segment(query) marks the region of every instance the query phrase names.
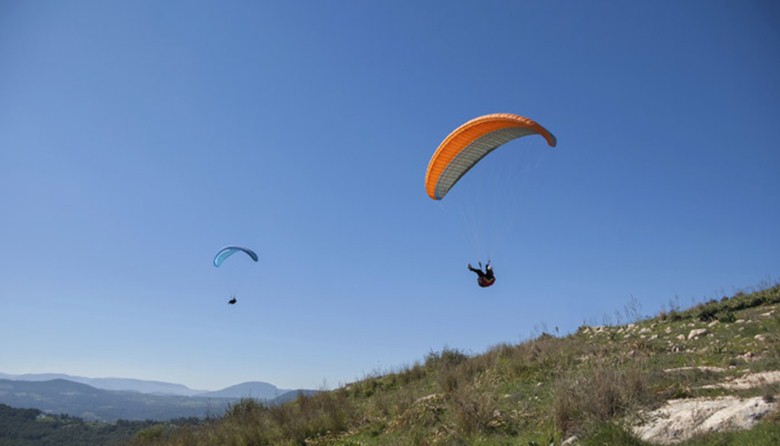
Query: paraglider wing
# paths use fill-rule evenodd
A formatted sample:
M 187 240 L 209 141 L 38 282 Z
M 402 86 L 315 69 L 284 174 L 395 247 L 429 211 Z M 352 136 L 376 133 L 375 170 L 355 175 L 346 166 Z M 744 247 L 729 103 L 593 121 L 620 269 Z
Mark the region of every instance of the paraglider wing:
M 525 136 L 537 134 L 545 138 L 548 144 L 553 148 L 557 143 L 556 138 L 542 126 L 530 119 L 521 116 L 510 114 L 491 114 L 476 118 L 462 125 L 455 130 L 440 144 L 429 163 L 426 175 L 425 185 L 427 194 L 434 200 L 441 200 L 458 181 L 465 174 L 475 165 L 489 153 L 509 141 Z
M 238 252 L 242 252 L 249 256 L 253 261 L 257 262 L 258 258 L 257 254 L 251 250 L 247 248 L 236 246 L 228 246 L 221 249 L 216 255 L 213 260 L 213 265 L 218 268 L 227 258 Z

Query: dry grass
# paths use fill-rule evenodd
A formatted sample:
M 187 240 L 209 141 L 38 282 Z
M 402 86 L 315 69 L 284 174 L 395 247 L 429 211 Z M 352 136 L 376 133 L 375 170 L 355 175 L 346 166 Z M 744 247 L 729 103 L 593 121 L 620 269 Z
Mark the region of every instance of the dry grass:
M 557 379 L 553 387 L 553 411 L 555 423 L 558 430 L 566 435 L 573 434 L 581 435 L 588 427 L 604 423 L 627 414 L 630 410 L 656 402 L 656 396 L 648 386 L 656 381 L 642 364 L 631 363 L 621 364 L 599 363 L 582 370 L 575 370 Z

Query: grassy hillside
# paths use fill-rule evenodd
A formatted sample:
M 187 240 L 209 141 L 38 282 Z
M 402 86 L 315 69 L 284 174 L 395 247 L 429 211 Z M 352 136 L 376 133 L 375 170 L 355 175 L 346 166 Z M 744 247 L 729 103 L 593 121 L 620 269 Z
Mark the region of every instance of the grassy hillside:
M 536 445 L 560 444 L 576 435 L 579 444 L 647 444 L 634 435 L 631 426 L 648 411 L 660 407 L 672 399 L 734 395 L 741 397 L 760 396 L 767 404 L 774 404 L 778 389 L 776 383 L 759 381 L 750 387 L 721 385 L 741 382 L 737 379 L 749 373 L 780 370 L 780 285 L 708 302 L 686 310 L 673 308 L 655 317 L 625 325 L 598 327 L 583 326 L 574 334 L 560 338 L 546 333 L 525 343 L 497 345 L 482 355 L 470 356 L 452 348 L 429 354 L 423 361 L 400 370 L 366 378 L 339 389 L 305 397 L 281 406 L 265 406 L 247 399 L 233 406 L 224 416 L 194 428 L 174 428 L 160 423 L 136 436 L 135 445 L 280 445 L 407 445 L 411 444 Z M 749 431 L 699 436 L 682 444 L 780 444 L 780 416 L 769 414 Z

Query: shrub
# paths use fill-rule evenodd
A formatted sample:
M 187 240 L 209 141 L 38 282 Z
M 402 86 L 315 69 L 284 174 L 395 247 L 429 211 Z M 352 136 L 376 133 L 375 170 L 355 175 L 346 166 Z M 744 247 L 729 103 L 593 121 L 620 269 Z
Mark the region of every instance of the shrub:
M 640 368 L 632 364 L 621 367 L 611 364 L 597 364 L 588 369 L 561 377 L 555 382 L 553 390 L 553 413 L 556 426 L 564 434 L 580 432 L 595 424 L 608 422 L 626 413 L 632 406 L 648 400 L 651 396 L 647 377 Z
M 435 375 L 440 391 L 447 393 L 454 391 L 463 380 L 462 370 L 459 370 L 459 366 L 467 362 L 468 356 L 457 350 L 445 348 L 441 353 L 436 353 L 432 352 L 426 357 L 425 364 L 426 369 Z
M 717 309 L 713 304 L 707 304 L 700 310 L 697 317 L 702 322 L 710 322 L 716 319 Z
M 494 418 L 494 413 L 496 410 L 496 403 L 495 398 L 491 392 L 487 392 L 472 385 L 465 385 L 458 388 L 451 398 L 450 405 L 455 423 L 455 427 L 458 432 L 465 435 L 477 434 L 487 432 L 490 428 L 490 423 Z
M 432 352 L 427 355 L 425 361 L 425 367 L 431 369 L 438 369 L 456 366 L 466 361 L 468 357 L 466 354 L 456 349 L 452 349 L 445 347 L 441 353 Z

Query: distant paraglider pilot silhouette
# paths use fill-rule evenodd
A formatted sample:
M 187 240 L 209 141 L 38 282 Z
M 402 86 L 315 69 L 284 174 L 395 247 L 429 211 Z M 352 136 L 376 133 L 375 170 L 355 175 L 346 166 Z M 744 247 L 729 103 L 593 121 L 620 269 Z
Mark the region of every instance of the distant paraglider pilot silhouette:
M 227 302 L 231 305 L 235 304 L 237 302 L 237 298 L 236 300 L 235 296 L 231 296 L 231 299 Z
M 494 273 L 489 260 L 485 266 L 485 272 L 482 271 L 482 265 L 480 261 L 479 263 L 480 269 L 475 268 L 470 264 L 468 264 L 468 269 L 478 275 L 478 285 L 483 288 L 492 286 L 495 282 L 495 278 Z

